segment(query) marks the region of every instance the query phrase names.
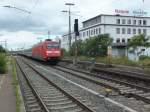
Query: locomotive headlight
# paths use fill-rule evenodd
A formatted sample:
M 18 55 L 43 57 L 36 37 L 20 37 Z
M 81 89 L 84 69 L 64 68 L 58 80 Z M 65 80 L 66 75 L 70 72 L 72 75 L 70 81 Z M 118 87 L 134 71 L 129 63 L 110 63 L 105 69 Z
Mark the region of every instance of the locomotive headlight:
M 51 51 L 46 51 L 47 54 L 52 53 L 54 52 Z
M 60 51 L 54 51 L 54 53 L 60 53 Z

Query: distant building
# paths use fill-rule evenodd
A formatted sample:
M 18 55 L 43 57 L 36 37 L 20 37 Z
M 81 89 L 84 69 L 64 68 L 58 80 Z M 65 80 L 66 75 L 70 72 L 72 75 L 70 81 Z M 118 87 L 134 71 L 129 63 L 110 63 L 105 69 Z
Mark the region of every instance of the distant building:
M 121 47 L 125 47 L 126 46 L 128 41 L 130 41 L 130 38 L 134 36 L 135 35 L 141 34 L 150 35 L 150 17 L 142 17 L 132 16 L 114 15 L 110 15 L 102 14 L 97 16 L 82 22 L 83 26 L 80 30 L 80 36 L 77 38 L 84 40 L 90 37 L 96 36 L 96 35 L 108 33 L 113 39 L 113 46 Z M 62 39 L 61 44 L 62 48 L 68 49 L 69 47 L 69 45 L 68 34 L 66 34 L 62 36 Z M 74 42 L 74 33 L 72 33 L 72 42 Z

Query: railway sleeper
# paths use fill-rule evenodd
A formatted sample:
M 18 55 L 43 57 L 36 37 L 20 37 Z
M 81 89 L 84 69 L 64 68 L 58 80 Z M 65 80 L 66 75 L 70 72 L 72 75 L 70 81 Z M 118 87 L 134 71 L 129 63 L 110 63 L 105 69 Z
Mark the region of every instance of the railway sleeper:
M 26 100 L 27 105 L 38 103 L 37 102 L 36 98 L 35 100 L 27 101 Z
M 145 97 L 150 96 L 150 95 L 149 91 L 148 93 L 141 93 L 137 95 L 139 95 Z
M 150 110 L 150 104 L 147 104 L 143 106 L 145 107 L 145 108 Z
M 46 93 L 41 95 L 44 97 L 48 97 L 46 96 L 51 97 L 55 96 L 64 95 L 61 93 L 57 93 L 53 94 L 49 93 L 46 94 Z
M 35 96 L 31 93 L 32 94 L 26 94 L 25 97 L 31 97 Z
M 49 99 L 45 99 L 44 102 L 48 102 L 46 103 L 50 102 L 54 103 L 53 102 L 55 103 L 56 102 L 61 102 L 59 101 L 63 102 L 64 100 L 64 102 L 68 100 L 70 100 L 66 97 L 65 97 L 61 99 L 55 99 L 51 100 Z
M 55 100 L 60 99 L 64 99 L 66 97 L 62 96 L 55 96 L 53 97 L 49 97 L 45 98 L 47 97 L 43 98 L 44 99 Z
M 35 100 L 35 97 L 26 97 L 26 100 L 30 101 Z
M 66 100 L 68 101 L 58 102 L 51 102 L 50 104 L 50 102 L 45 105 L 49 106 L 61 106 L 70 104 L 74 103 L 70 100 Z
M 40 107 L 38 103 L 34 103 L 36 104 L 31 104 L 27 106 L 31 109 L 38 108 Z
M 138 90 L 136 89 L 130 89 L 122 90 L 121 88 L 121 92 L 128 93 L 133 93 Z
M 35 108 L 31 109 L 25 111 L 27 112 L 42 112 L 41 109 L 42 108 Z
M 46 102 L 48 105 L 56 105 L 63 104 L 72 103 L 72 101 L 68 99 L 66 100 L 62 100 L 52 101 L 50 100 Z
M 57 110 L 61 110 L 63 112 L 70 111 L 74 112 L 75 109 L 80 109 L 80 107 L 76 104 L 73 103 L 69 105 L 59 106 L 49 107 L 50 110 L 57 112 L 60 112 Z

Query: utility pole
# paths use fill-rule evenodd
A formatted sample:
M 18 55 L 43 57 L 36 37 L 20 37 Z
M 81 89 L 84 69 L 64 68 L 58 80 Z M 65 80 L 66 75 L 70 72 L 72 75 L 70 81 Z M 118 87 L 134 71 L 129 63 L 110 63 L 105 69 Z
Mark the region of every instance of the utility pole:
M 71 50 L 71 38 L 72 40 L 71 33 L 71 6 L 76 5 L 73 3 L 65 3 L 65 5 L 69 6 L 69 10 L 67 11 L 61 11 L 64 12 L 68 12 L 69 16 L 69 31 L 68 36 L 69 46 L 69 50 Z
M 79 35 L 78 21 L 78 19 L 75 19 L 74 29 L 75 37 L 75 57 L 73 63 L 75 66 L 77 64 L 77 60 L 78 52 L 77 42 L 77 38 Z
M 50 31 L 48 31 L 48 39 L 50 39 Z
M 71 16 L 70 9 L 70 5 L 69 8 L 69 48 L 71 51 L 71 39 L 72 41 L 71 32 Z

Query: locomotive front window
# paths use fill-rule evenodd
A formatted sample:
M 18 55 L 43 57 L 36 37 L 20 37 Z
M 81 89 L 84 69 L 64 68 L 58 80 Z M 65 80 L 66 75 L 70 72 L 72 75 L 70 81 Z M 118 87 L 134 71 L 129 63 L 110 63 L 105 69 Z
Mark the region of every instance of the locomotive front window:
M 53 44 L 51 45 L 47 45 L 48 50 L 49 49 L 54 48 L 59 48 L 59 45 L 57 44 Z

